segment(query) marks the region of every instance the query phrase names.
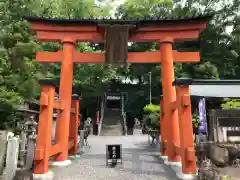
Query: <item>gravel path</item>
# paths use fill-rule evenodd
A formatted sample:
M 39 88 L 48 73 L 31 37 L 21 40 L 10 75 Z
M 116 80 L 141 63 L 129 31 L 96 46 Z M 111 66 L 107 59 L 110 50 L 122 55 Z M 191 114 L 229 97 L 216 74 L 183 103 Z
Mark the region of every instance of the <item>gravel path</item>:
M 111 179 L 118 180 L 175 180 L 177 179 L 172 170 L 168 167 L 159 159 L 158 152 L 156 149 L 150 148 L 148 147 L 147 136 L 138 134 L 140 135 L 128 136 L 90 136 L 89 141 L 91 148 L 85 150 L 85 154 L 81 156 L 79 160 L 73 160 L 71 165 L 69 167 L 65 167 L 51 168 L 51 169 L 55 174 L 54 180 L 113 180 Z M 105 153 L 106 149 L 106 144 L 122 144 L 123 152 L 123 165 L 113 168 L 106 167 Z

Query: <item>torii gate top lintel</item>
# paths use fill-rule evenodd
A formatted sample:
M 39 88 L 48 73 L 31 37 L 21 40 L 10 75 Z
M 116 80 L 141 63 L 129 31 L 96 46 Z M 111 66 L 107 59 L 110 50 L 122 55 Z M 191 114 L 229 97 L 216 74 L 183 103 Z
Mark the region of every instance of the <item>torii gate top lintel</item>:
M 201 31 L 205 29 L 206 25 L 211 19 L 213 15 L 209 14 L 205 15 L 201 15 L 193 17 L 165 18 L 161 18 L 151 17 L 144 19 L 129 20 L 111 19 L 52 19 L 36 17 L 25 17 L 25 19 L 31 23 L 30 29 L 37 32 L 38 39 L 42 41 L 50 41 L 61 40 L 64 36 L 60 33 L 72 33 L 72 37 L 76 40 L 82 42 L 104 42 L 104 27 L 101 25 L 112 25 L 116 24 L 123 25 L 136 26 L 130 33 L 128 41 L 131 42 L 142 42 L 149 41 L 147 42 L 159 41 L 159 39 L 162 39 L 167 36 L 172 37 L 174 41 L 177 40 L 196 39 Z M 76 34 L 80 32 L 85 34 Z
M 127 42 L 170 42 L 197 39 L 201 31 L 205 29 L 207 23 L 209 22 L 213 15 L 209 14 L 193 17 L 169 18 L 150 18 L 134 20 L 106 19 L 52 19 L 36 17 L 25 17 L 26 20 L 30 22 L 30 26 L 31 30 L 35 31 L 37 35 L 37 39 L 41 41 L 71 41 L 75 43 L 78 42 L 106 42 L 105 32 L 107 27 L 110 25 L 124 25 L 129 26 Z M 128 63 L 159 63 L 162 62 L 160 58 L 161 54 L 160 50 L 155 52 L 129 52 L 126 56 Z M 106 62 L 105 57 L 103 53 L 81 53 L 78 51 L 73 51 L 73 63 L 101 63 Z M 174 62 L 199 62 L 200 60 L 199 52 L 181 52 L 173 51 Z M 62 50 L 58 52 L 37 52 L 36 59 L 40 62 L 60 62 L 63 56 Z

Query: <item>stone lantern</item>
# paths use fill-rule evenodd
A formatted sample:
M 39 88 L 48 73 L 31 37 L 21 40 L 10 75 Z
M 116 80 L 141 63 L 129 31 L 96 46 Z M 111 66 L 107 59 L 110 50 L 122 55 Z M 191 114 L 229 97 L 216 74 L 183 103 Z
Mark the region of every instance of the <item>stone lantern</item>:
M 30 117 L 24 124 L 24 127 L 27 134 L 29 136 L 35 137 L 37 133 L 37 126 L 38 124 L 35 120 L 33 115 L 31 116 Z

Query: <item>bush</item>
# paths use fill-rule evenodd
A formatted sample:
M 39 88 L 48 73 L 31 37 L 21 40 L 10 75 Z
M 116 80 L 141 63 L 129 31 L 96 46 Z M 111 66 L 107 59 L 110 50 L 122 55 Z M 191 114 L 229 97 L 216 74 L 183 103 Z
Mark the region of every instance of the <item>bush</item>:
M 156 129 L 159 130 L 160 128 L 160 114 L 158 112 L 154 112 L 149 115 L 150 122 L 150 126 L 152 129 Z
M 150 128 L 159 130 L 160 128 L 160 107 L 159 105 L 149 104 L 144 107 L 144 119 L 143 119 L 145 124 Z
M 196 134 L 197 134 L 200 126 L 201 126 L 201 123 L 199 117 L 195 114 L 192 115 L 192 119 L 193 133 Z
M 150 128 L 159 130 L 160 128 L 160 107 L 159 105 L 149 104 L 144 107 L 144 115 L 145 113 L 143 120 L 146 125 Z M 193 133 L 195 134 L 197 133 L 199 128 L 201 124 L 201 123 L 198 116 L 195 114 L 193 114 L 192 117 Z
M 146 114 L 150 114 L 151 113 L 156 112 L 160 113 L 160 106 L 159 105 L 149 104 L 144 107 L 144 111 Z

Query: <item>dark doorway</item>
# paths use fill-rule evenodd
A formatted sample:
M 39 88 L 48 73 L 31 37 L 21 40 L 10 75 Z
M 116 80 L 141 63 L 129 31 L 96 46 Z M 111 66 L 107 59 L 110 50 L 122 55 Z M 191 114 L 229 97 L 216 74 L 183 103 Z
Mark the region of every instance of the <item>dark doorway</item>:
M 107 108 L 116 108 L 120 109 L 121 104 L 120 106 L 120 100 L 107 100 Z

